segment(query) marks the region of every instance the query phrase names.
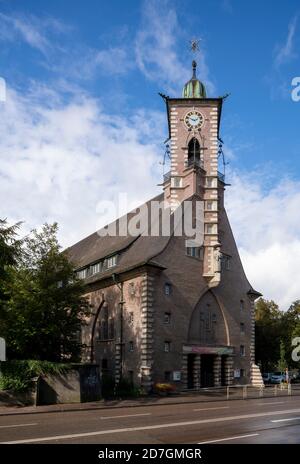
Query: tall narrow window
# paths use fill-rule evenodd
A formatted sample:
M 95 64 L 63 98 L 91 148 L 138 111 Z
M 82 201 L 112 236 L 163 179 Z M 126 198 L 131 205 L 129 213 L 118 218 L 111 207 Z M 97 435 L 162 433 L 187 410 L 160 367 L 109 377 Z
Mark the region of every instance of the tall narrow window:
M 188 164 L 189 166 L 195 164 L 200 165 L 200 145 L 197 139 L 196 138 L 192 138 L 189 143 L 188 146 Z
M 171 343 L 169 341 L 165 341 L 164 344 L 164 351 L 166 352 L 170 352 L 171 347 Z
M 245 346 L 244 345 L 240 345 L 240 356 L 245 356 Z
M 103 310 L 102 328 L 102 338 L 103 340 L 107 340 L 109 338 L 108 321 L 108 308 L 106 307 L 104 307 Z

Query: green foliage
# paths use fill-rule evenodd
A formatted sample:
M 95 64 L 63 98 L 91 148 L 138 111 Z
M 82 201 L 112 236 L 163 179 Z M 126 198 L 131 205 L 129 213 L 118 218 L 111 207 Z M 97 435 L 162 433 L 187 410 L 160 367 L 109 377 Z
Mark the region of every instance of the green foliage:
M 5 310 L 5 305 L 8 298 L 7 291 L 7 286 L 9 279 L 9 272 L 12 267 L 16 265 L 19 255 L 21 242 L 17 238 L 17 229 L 19 228 L 19 224 L 8 226 L 7 221 L 0 219 L 0 322 L 2 317 Z M 1 327 L 0 325 L 0 336 L 4 329 L 3 322 Z
M 283 371 L 287 368 L 299 368 L 299 363 L 293 362 L 291 353 L 293 349 L 292 344 L 292 339 L 297 336 L 300 336 L 300 301 L 295 301 L 287 311 L 280 311 L 277 305 L 272 301 L 265 300 L 261 298 L 256 304 L 256 360 L 261 366 L 263 371 L 268 372 L 275 370 Z
M 284 372 L 287 366 L 286 354 L 285 345 L 283 340 L 281 340 L 280 343 L 280 356 L 278 364 L 278 370 L 282 372 Z
M 0 390 L 11 390 L 15 392 L 19 392 L 28 390 L 32 386 L 34 378 L 41 375 L 54 374 L 60 374 L 64 373 L 71 368 L 71 364 L 55 363 L 46 361 L 28 360 L 14 360 L 1 363 L 0 372 Z
M 280 342 L 283 330 L 282 323 L 283 312 L 280 311 L 277 304 L 272 301 L 265 300 L 261 297 L 256 304 L 256 331 L 255 335 L 256 343 L 256 360 L 260 363 L 262 370 L 267 372 L 275 369 L 280 355 Z
M 101 380 L 101 389 L 102 397 L 105 399 L 121 398 L 138 397 L 142 394 L 142 391 L 135 386 L 130 380 L 125 377 L 124 376 L 116 386 L 115 380 L 113 376 L 108 374 L 103 374 Z
M 130 380 L 125 377 L 122 377 L 119 383 L 116 387 L 115 396 L 118 397 L 122 398 L 131 397 L 136 397 L 140 396 L 140 390 L 137 388 L 135 386 Z
M 81 323 L 89 309 L 87 301 L 82 297 L 84 290 L 82 282 L 74 277 L 74 269 L 67 257 L 61 250 L 57 240 L 57 224 L 50 225 L 45 224 L 40 232 L 33 230 L 31 234 L 23 240 L 21 251 L 18 257 L 16 264 L 8 269 L 9 278 L 6 284 L 6 292 L 7 298 L 4 310 L 0 314 L 1 335 L 6 339 L 8 357 L 22 359 L 36 359 L 54 361 L 68 360 L 73 361 L 78 360 L 80 349 L 80 341 L 76 335 L 80 331 Z

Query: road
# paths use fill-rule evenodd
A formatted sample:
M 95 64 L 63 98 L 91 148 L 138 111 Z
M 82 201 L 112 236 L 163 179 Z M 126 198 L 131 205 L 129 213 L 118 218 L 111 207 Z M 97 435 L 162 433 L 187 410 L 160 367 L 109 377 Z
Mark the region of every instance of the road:
M 241 443 L 300 443 L 300 397 L 267 398 L 243 400 L 190 403 L 171 405 L 148 406 L 62 412 L 0 416 L 0 443 L 53 443 L 134 444 L 164 444 Z

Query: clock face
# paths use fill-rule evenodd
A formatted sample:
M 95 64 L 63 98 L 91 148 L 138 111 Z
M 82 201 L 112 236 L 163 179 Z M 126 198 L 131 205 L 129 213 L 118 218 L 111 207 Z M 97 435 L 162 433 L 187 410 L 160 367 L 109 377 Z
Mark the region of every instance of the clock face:
M 184 120 L 186 125 L 189 129 L 198 129 L 202 126 L 203 122 L 203 117 L 201 113 L 195 110 L 194 110 L 187 113 Z

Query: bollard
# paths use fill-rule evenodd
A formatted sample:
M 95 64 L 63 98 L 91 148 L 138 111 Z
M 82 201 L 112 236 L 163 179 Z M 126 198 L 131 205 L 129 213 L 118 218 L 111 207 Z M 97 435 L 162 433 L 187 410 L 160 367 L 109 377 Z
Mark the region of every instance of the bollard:
M 229 388 L 231 387 L 227 386 L 226 391 L 227 400 L 229 400 Z
M 247 397 L 247 386 L 244 386 L 243 389 L 243 399 L 246 399 Z
M 292 390 L 291 383 L 288 383 L 288 396 L 291 396 L 292 394 Z
M 264 395 L 264 387 L 265 386 L 261 385 L 259 391 L 259 397 L 263 397 Z

